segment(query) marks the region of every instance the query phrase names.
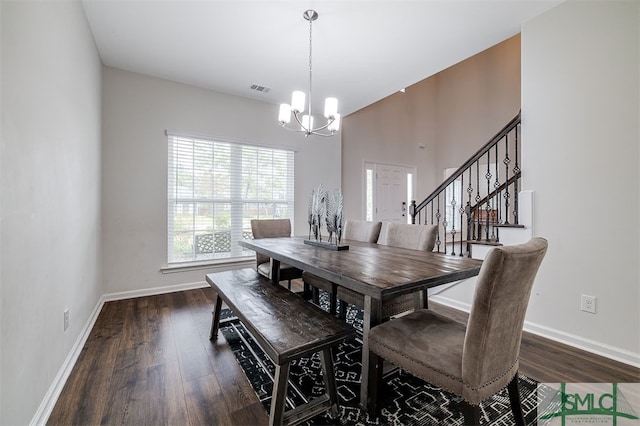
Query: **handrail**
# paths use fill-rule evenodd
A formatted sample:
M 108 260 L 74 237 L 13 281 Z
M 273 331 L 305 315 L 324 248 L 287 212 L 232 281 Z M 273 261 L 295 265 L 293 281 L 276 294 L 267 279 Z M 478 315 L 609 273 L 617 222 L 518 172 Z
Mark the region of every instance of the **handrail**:
M 491 198 L 495 197 L 498 193 L 502 192 L 505 188 L 512 184 L 516 181 L 520 179 L 521 175 L 521 172 L 518 172 L 517 174 L 509 178 L 509 180 L 505 183 L 500 184 L 500 186 L 486 196 L 477 201 L 475 205 L 470 207 L 470 211 L 472 212 L 476 210 L 481 206 L 487 203 Z
M 446 189 L 447 186 L 457 179 L 474 163 L 483 156 L 494 146 L 521 122 L 521 112 L 519 112 L 511 121 L 482 147 L 469 159 L 448 178 L 440 185 L 416 207 L 416 213 L 424 208 L 427 204 L 435 199 L 439 193 Z
M 463 256 L 465 240 L 467 244 L 466 254 L 470 256 L 469 240 L 499 243 L 499 230 L 496 226 L 505 225 L 518 225 L 518 192 L 521 175 L 519 163 L 519 126 L 521 122 L 521 113 L 519 113 L 467 160 L 418 205 L 412 200 L 408 210 L 413 224 L 418 216 L 419 223 L 435 225 L 439 228 L 436 240 L 437 251 L 441 252 L 441 245 L 445 246 L 445 253 L 449 243 L 452 250 L 451 254 L 456 255 L 456 245 L 459 241 L 459 255 Z M 481 206 L 486 206 L 487 214 L 483 220 L 474 212 L 479 210 Z M 495 220 L 490 220 L 489 210 L 495 211 Z M 443 226 L 442 240 L 439 226 Z M 430 206 L 430 218 L 426 217 Z M 505 182 L 500 182 L 501 177 Z

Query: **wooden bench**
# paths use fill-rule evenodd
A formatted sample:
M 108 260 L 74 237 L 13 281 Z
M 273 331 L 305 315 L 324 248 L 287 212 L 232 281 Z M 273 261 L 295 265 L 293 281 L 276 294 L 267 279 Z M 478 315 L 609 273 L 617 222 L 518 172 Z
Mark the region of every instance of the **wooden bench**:
M 332 347 L 354 335 L 355 329 L 297 295 L 282 287 L 273 283 L 252 269 L 241 269 L 232 271 L 219 272 L 206 275 L 206 280 L 217 294 L 211 330 L 211 339 L 216 340 L 220 321 L 220 314 L 223 300 L 239 319 L 255 340 L 276 365 L 269 424 L 296 424 L 328 410 L 333 418 L 338 414 L 337 394 L 333 366 Z M 325 394 L 293 409 L 285 411 L 285 405 L 290 365 L 290 361 L 307 356 L 320 351 L 325 387 Z

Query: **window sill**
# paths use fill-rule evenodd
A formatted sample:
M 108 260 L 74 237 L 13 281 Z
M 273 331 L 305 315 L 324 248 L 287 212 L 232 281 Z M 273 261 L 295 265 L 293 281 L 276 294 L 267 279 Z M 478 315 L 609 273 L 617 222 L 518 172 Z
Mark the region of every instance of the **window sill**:
M 167 274 L 185 272 L 207 269 L 210 270 L 226 270 L 231 268 L 229 267 L 255 267 L 255 257 L 240 257 L 238 258 L 232 258 L 217 260 L 211 260 L 191 262 L 177 263 L 166 265 L 161 267 L 160 270 L 163 274 Z

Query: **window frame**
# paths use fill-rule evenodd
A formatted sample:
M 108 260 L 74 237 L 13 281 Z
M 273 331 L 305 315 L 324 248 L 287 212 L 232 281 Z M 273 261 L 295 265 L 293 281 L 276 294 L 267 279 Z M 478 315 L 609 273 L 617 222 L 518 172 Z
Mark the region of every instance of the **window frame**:
M 203 265 L 235 263 L 252 260 L 256 254 L 241 247 L 236 243 L 241 239 L 252 238 L 250 234 L 250 220 L 256 218 L 289 218 L 294 224 L 295 151 L 287 147 L 271 146 L 238 140 L 167 130 L 167 265 L 165 269 L 177 269 Z M 210 252 L 198 252 L 196 245 L 196 235 L 210 235 Z M 226 209 L 229 224 L 220 228 L 216 225 L 216 209 Z M 216 234 L 225 234 L 222 243 L 230 251 L 218 252 Z M 259 187 L 265 188 L 265 180 L 272 196 L 264 197 Z M 226 167 L 216 169 L 216 161 L 222 157 Z M 206 154 L 196 155 L 196 146 L 205 148 Z M 196 214 L 203 209 L 209 209 L 210 216 Z M 219 185 L 228 193 L 226 197 L 220 197 Z M 184 251 L 179 252 L 176 246 L 183 243 Z M 197 189 L 201 181 L 207 189 Z M 202 225 L 201 217 L 211 221 Z M 182 221 L 176 221 L 178 213 L 182 215 Z M 218 178 L 221 173 L 225 178 Z M 277 187 L 280 191 L 272 191 Z M 189 154 L 189 144 L 192 150 Z M 182 240 L 176 237 L 182 235 Z

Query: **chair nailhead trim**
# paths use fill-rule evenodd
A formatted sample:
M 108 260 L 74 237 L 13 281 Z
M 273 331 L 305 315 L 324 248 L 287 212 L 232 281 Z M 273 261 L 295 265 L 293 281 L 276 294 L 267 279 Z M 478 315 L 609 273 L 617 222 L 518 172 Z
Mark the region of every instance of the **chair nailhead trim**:
M 383 347 L 389 351 L 397 354 L 403 358 L 410 360 L 415 363 L 418 364 L 427 369 L 442 375 L 456 382 L 461 383 L 463 387 L 474 392 L 476 392 L 494 383 L 508 374 L 520 359 L 518 357 L 507 370 L 490 382 L 485 383 L 478 387 L 468 387 L 463 381 L 458 378 L 433 368 L 418 360 L 411 358 L 391 347 L 383 343 L 379 340 L 375 338 L 370 338 L 370 341 L 374 341 L 379 345 Z M 404 367 L 400 367 L 408 372 L 421 378 L 421 375 L 411 369 Z M 445 386 L 439 386 L 452 393 L 456 394 L 458 393 Z M 472 404 L 476 406 L 480 404 Z

